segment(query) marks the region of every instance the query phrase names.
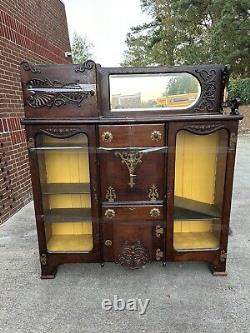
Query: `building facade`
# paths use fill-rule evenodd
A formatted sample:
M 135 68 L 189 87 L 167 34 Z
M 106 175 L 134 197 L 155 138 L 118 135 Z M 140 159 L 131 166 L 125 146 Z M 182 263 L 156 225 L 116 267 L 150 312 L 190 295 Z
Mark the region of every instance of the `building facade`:
M 13 214 L 31 199 L 31 188 L 29 168 L 24 128 L 21 126 L 20 119 L 24 116 L 22 96 L 20 81 L 20 62 L 24 60 L 34 63 L 64 63 L 71 62 L 71 58 L 65 58 L 65 52 L 70 50 L 67 22 L 64 5 L 60 0 L 0 0 L 0 223 L 4 222 L 7 218 Z

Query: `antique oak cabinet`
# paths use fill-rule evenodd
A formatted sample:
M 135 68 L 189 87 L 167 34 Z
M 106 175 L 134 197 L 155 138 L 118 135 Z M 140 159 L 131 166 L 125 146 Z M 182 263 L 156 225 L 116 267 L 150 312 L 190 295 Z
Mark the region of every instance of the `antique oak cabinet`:
M 222 108 L 224 92 L 229 76 L 229 66 L 219 65 L 134 68 L 103 68 L 90 60 L 80 65 L 33 65 L 23 61 L 21 66 L 25 111 L 24 125 L 26 129 L 33 189 L 42 278 L 54 278 L 58 265 L 66 263 L 86 262 L 115 262 L 132 269 L 141 267 L 153 261 L 158 261 L 164 264 L 169 261 L 204 261 L 209 263 L 215 275 L 226 275 L 226 268 L 228 236 L 238 122 L 241 118 L 238 112 L 237 100 L 232 103 L 231 113 L 225 113 Z

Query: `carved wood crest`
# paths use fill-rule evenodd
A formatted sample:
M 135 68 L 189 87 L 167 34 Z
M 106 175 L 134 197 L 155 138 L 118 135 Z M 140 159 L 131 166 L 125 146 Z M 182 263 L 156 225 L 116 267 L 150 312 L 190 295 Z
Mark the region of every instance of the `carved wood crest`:
M 50 107 L 48 108 L 66 106 L 64 105 L 72 104 L 80 107 L 82 102 L 89 97 L 94 96 L 96 92 L 96 84 L 86 83 L 80 83 L 79 79 L 73 79 L 74 82 L 62 82 L 49 77 L 41 77 L 41 67 L 29 63 L 25 61 L 21 65 L 24 71 L 29 71 L 35 74 L 40 74 L 36 77 L 34 76 L 29 80 L 25 84 L 25 88 L 28 92 L 28 95 L 25 100 L 25 104 L 33 108 L 35 108 Z M 89 60 L 84 63 L 80 65 L 74 66 L 71 68 L 76 72 L 82 73 L 88 70 L 92 70 L 97 65 L 91 60 Z
M 118 257 L 118 258 L 117 262 L 121 264 L 123 266 L 125 266 L 131 269 L 135 269 L 139 268 L 143 266 L 147 263 L 150 262 L 149 252 L 142 241 L 138 240 L 139 241 L 132 241 L 126 240 L 121 247 L 121 251 Z
M 41 73 L 40 69 L 39 69 L 33 64 L 31 64 L 25 61 L 24 60 L 21 64 L 22 68 L 26 71 L 31 71 L 33 73 Z

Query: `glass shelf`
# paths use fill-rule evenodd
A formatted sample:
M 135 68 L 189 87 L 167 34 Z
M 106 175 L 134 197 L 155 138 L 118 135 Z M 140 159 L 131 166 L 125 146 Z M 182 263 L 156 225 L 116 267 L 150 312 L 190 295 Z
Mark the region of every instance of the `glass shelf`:
M 220 217 L 220 213 L 216 206 L 211 204 L 205 203 L 199 201 L 186 198 L 182 197 L 175 196 L 174 201 L 175 205 L 174 210 L 174 216 L 176 220 L 193 220 L 195 219 L 202 220 L 210 218 L 211 219 L 218 218 Z
M 47 143 L 46 145 L 37 146 L 33 148 L 30 148 L 31 151 L 41 151 L 46 150 L 44 151 L 51 150 L 69 150 L 88 149 L 88 147 L 87 145 L 71 144 L 64 145 L 60 144 L 54 144 L 56 143 L 50 144 Z
M 91 218 L 91 209 L 89 208 L 52 208 L 48 210 L 47 210 L 45 215 L 44 217 L 45 223 L 55 223 L 76 222 L 89 221 Z
M 45 184 L 42 184 L 42 194 L 47 195 L 66 194 L 90 194 L 90 187 L 89 183 L 49 183 Z

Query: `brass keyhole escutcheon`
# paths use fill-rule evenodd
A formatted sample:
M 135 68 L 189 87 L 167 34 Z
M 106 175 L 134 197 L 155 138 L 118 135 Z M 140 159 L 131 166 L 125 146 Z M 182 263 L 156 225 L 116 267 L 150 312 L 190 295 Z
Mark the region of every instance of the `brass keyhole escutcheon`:
M 149 213 L 151 217 L 159 217 L 160 215 L 160 210 L 157 208 L 153 208 L 149 211 L 151 212 Z
M 160 131 L 153 131 L 151 134 L 151 139 L 152 141 L 156 141 L 157 142 L 161 140 L 162 134 L 161 135 Z
M 112 241 L 110 240 L 106 240 L 105 242 L 105 246 L 111 246 L 112 245 Z
M 115 213 L 116 215 L 115 210 L 111 209 L 107 209 L 105 212 L 105 214 L 104 214 L 106 218 L 112 219 L 115 215 Z
M 108 131 L 106 133 L 105 131 L 102 135 L 102 140 L 107 143 L 110 143 L 112 141 L 113 137 L 112 133 Z

